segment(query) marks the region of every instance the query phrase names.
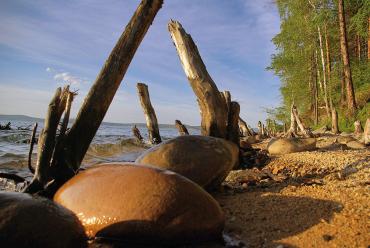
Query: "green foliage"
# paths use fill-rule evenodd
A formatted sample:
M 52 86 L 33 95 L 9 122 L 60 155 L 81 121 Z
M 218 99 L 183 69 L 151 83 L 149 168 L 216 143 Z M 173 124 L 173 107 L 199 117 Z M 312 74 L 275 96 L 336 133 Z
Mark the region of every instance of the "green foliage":
M 330 78 L 326 67 L 325 74 L 327 78 L 328 92 L 334 106 L 338 112 L 339 128 L 344 131 L 353 131 L 353 122 L 357 118 L 364 122 L 369 116 L 370 86 L 370 65 L 363 51 L 360 61 L 356 50 L 356 39 L 358 35 L 362 38 L 362 51 L 366 50 L 366 40 L 368 36 L 368 20 L 370 13 L 370 0 L 345 0 L 345 10 L 347 21 L 347 28 L 352 76 L 356 99 L 359 108 L 355 117 L 349 119 L 346 110 L 346 105 L 341 102 L 342 91 L 346 93 L 346 89 L 342 90 L 341 83 L 343 69 L 340 50 L 340 38 L 337 0 L 275 0 L 280 14 L 281 24 L 280 32 L 272 40 L 276 47 L 276 53 L 272 55 L 270 65 L 267 69 L 273 71 L 280 79 L 281 83 L 280 90 L 282 97 L 281 105 L 274 109 L 266 109 L 269 119 L 277 120 L 281 123 L 289 123 L 291 102 L 295 103 L 306 124 L 313 126 L 313 113 L 312 109 L 314 104 L 313 85 L 317 83 L 319 112 L 319 122 L 315 127 L 326 125 L 330 126 L 330 121 L 327 117 L 325 110 L 324 93 L 319 84 L 323 82 L 323 70 L 319 42 L 318 27 L 321 32 L 325 59 L 327 64 L 325 41 L 327 37 L 329 48 L 331 73 Z

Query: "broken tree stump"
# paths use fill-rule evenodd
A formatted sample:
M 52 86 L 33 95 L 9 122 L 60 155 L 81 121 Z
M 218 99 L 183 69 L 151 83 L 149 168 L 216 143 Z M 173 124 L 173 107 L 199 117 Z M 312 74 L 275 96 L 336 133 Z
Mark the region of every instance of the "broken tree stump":
M 290 137 L 295 137 L 299 136 L 297 134 L 297 124 L 294 113 L 293 108 L 294 110 L 294 104 L 293 102 L 291 106 L 290 117 L 291 121 L 290 122 L 290 126 L 289 130 L 285 133 L 285 137 L 292 138 Z
M 143 109 L 146 120 L 147 130 L 148 128 L 149 142 L 152 144 L 157 144 L 161 143 L 161 139 L 158 126 L 157 118 L 153 107 L 150 100 L 150 97 L 147 84 L 142 83 L 137 83 L 137 90 L 141 105 Z
M 217 137 L 222 138 L 226 138 L 227 134 L 227 120 L 228 118 L 226 105 L 215 83 L 209 74 L 196 46 L 191 36 L 187 34 L 179 22 L 171 20 L 168 25 L 168 28 L 180 59 L 184 71 L 197 98 L 201 114 L 201 131 L 202 135 Z
M 78 172 L 79 168 L 88 148 L 100 125 L 126 72 L 131 61 L 136 51 L 162 5 L 163 0 L 142 0 L 127 26 L 103 66 L 92 87 L 87 95 L 74 123 L 61 140 L 60 149 L 54 151 L 52 159 L 53 168 L 50 167 L 50 147 L 46 147 L 44 143 L 38 143 L 46 149 L 40 149 L 38 156 L 44 158 L 42 161 L 46 163 L 37 163 L 35 174 L 33 180 L 24 191 L 30 193 L 35 193 L 46 191 L 48 197 L 52 197 L 58 188 L 65 182 Z M 47 128 L 45 127 L 43 132 L 48 138 L 43 137 L 43 142 L 50 139 L 50 143 L 55 144 L 54 121 L 52 127 Z
M 300 118 L 298 112 L 298 111 L 295 105 L 294 104 L 292 109 L 295 120 L 300 130 L 305 137 L 313 137 L 313 135 L 311 131 L 305 127 L 303 122 Z
M 357 135 L 361 135 L 363 133 L 363 129 L 360 121 L 358 120 L 357 119 L 354 123 L 354 129 L 355 127 L 354 134 Z
M 141 143 L 143 142 L 143 138 L 141 134 L 139 129 L 138 129 L 136 125 L 135 124 L 132 128 L 132 131 L 134 136 L 137 140 L 140 144 Z
M 338 134 L 339 133 L 338 120 L 338 114 L 335 108 L 333 106 L 331 110 L 332 122 L 331 129 L 334 134 Z
M 240 106 L 238 102 L 232 101 L 230 104 L 230 106 L 228 114 L 227 136 L 227 139 L 232 142 L 235 143 L 239 148 L 240 144 L 239 125 L 238 125 L 240 110 Z
M 246 122 L 239 116 L 238 120 L 238 124 L 243 136 L 253 136 L 253 134 L 249 128 Z
M 175 120 L 175 125 L 178 130 L 180 135 L 182 136 L 185 135 L 189 135 L 189 133 L 185 125 L 182 124 L 180 120 Z

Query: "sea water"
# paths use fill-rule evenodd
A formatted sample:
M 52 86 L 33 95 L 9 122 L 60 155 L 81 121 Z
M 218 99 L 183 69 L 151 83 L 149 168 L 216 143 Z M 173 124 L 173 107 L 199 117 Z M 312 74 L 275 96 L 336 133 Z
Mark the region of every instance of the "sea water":
M 95 164 L 109 162 L 128 162 L 133 161 L 145 150 L 151 146 L 148 142 L 148 138 L 147 129 L 145 124 L 129 124 L 107 123 L 103 122 L 97 132 L 88 150 L 82 163 L 82 167 L 87 167 Z M 0 124 L 4 125 L 10 121 L 12 130 L 0 130 L 0 172 L 13 173 L 28 179 L 32 177 L 28 169 L 28 155 L 30 146 L 29 141 L 31 137 L 33 126 L 35 122 L 30 120 L 8 119 L 1 119 Z M 166 140 L 178 136 L 178 132 L 174 125 L 161 124 L 159 127 L 162 140 Z M 139 129 L 144 139 L 144 143 L 140 144 L 135 141 L 131 130 L 134 125 Z M 200 127 L 187 126 L 189 133 L 194 135 L 200 133 Z M 37 153 L 37 144 L 34 145 L 32 156 L 31 163 L 35 166 Z M 38 129 L 36 137 L 38 137 L 39 132 L 43 126 L 43 120 L 38 120 Z M 27 128 L 29 130 L 19 130 Z

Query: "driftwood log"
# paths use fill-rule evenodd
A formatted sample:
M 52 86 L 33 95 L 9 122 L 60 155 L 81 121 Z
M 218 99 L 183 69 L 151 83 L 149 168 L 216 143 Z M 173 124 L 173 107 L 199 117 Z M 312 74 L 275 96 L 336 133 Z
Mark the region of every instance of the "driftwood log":
M 56 141 L 56 130 L 62 114 L 65 109 L 63 102 L 66 102 L 66 98 L 62 96 L 62 90 L 58 89 L 54 97 L 49 106 L 49 110 L 45 122 L 45 126 L 40 135 L 38 160 L 34 177 L 32 181 L 24 191 L 30 193 L 40 193 L 46 196 L 51 197 L 60 186 L 78 172 L 82 161 L 88 148 L 100 125 L 123 78 L 134 55 L 158 11 L 161 8 L 163 0 L 142 0 L 136 11 L 119 39 L 101 70 L 82 105 L 75 121 L 71 128 L 62 136 L 58 137 L 59 149 L 54 150 L 54 146 Z
M 182 136 L 185 135 L 189 135 L 189 133 L 185 125 L 184 126 L 180 120 L 175 120 L 175 125 L 178 130 L 180 135 Z
M 223 138 L 227 138 L 227 121 L 228 117 L 227 112 L 227 108 L 222 96 L 213 80 L 209 74 L 196 46 L 191 36 L 187 34 L 179 22 L 171 20 L 168 25 L 168 28 L 180 59 L 184 71 L 197 98 L 201 114 L 201 131 L 202 135 L 218 137 Z
M 299 136 L 297 134 L 297 124 L 293 110 L 294 108 L 294 103 L 291 105 L 290 118 L 291 116 L 290 127 L 289 129 L 285 134 L 286 137 L 295 137 Z
M 132 128 L 132 131 L 134 136 L 137 140 L 140 144 L 141 143 L 143 142 L 143 138 L 141 134 L 139 129 L 138 129 L 136 125 L 135 124 Z
M 137 90 L 141 105 L 143 109 L 146 120 L 147 129 L 148 129 L 149 142 L 152 144 L 157 144 L 161 143 L 161 139 L 156 115 L 153 107 L 150 100 L 150 97 L 147 84 L 141 83 L 137 83 Z

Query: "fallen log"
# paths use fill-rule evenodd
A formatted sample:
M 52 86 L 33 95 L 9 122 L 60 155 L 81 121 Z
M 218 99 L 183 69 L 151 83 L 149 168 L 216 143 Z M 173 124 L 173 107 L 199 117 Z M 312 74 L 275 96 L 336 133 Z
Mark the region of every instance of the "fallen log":
M 227 134 L 227 118 L 228 118 L 226 105 L 215 83 L 209 74 L 196 46 L 191 36 L 187 34 L 179 22 L 171 20 L 168 25 L 168 28 L 175 46 L 185 73 L 196 96 L 200 108 L 201 118 L 201 131 L 202 135 L 217 137 L 222 138 L 226 138 Z
M 153 107 L 150 100 L 150 97 L 147 84 L 141 83 L 137 83 L 137 90 L 141 105 L 143 109 L 146 120 L 147 129 L 148 129 L 149 142 L 152 144 L 157 144 L 161 143 L 161 139 L 159 131 L 157 119 L 154 108 Z
M 35 174 L 33 180 L 24 191 L 30 193 L 46 192 L 46 196 L 52 197 L 58 188 L 65 182 L 78 172 L 84 156 L 104 117 L 123 78 L 136 51 L 158 11 L 162 7 L 163 0 L 142 0 L 136 11 L 119 39 L 97 77 L 95 82 L 88 93 L 73 125 L 65 134 L 61 141 L 60 149 L 53 151 L 55 142 L 56 126 L 55 121 L 59 118 L 54 118 L 56 115 L 55 109 L 51 109 L 48 114 L 48 120 L 52 121 L 52 125 L 45 126 L 44 130 L 42 134 L 43 139 L 39 141 L 39 151 L 38 157 L 40 158 L 37 164 Z M 51 152 L 53 155 L 53 167 L 50 167 Z M 60 89 L 58 89 L 55 98 L 58 98 Z M 45 146 L 45 141 L 48 141 L 49 146 Z
M 182 136 L 183 135 L 189 135 L 189 133 L 185 125 L 182 124 L 180 120 L 175 120 L 175 125 L 178 130 L 180 135 Z

